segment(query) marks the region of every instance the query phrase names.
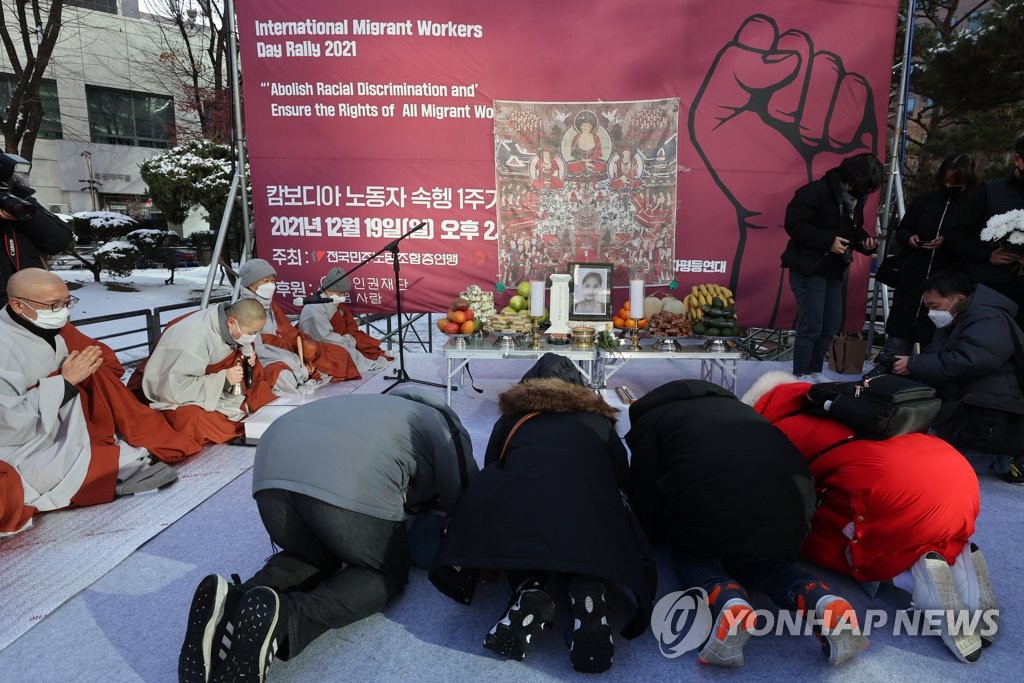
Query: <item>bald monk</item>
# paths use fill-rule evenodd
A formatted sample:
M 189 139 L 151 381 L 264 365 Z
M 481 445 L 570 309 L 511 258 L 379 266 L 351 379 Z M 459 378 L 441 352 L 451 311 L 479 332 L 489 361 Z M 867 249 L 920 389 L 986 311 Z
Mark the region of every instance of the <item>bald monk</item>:
M 351 283 L 345 272 L 340 267 L 333 267 L 321 281 L 328 286 L 323 293 L 325 297 L 331 299 L 331 303 L 310 304 L 303 307 L 299 322 L 299 329 L 319 342 L 337 345 L 346 349 L 360 372 L 373 371 L 383 369 L 392 359 L 381 348 L 381 342 L 361 330 L 351 312 L 343 304 L 347 294 L 351 289 Z
M 173 462 L 199 451 L 199 443 L 175 433 L 160 414 L 137 403 L 119 379 L 124 372 L 110 348 L 87 337 L 69 324 L 70 309 L 76 302 L 61 279 L 48 271 L 29 267 L 12 275 L 8 281 L 7 304 L 0 315 L 0 418 L 0 519 L 0 533 L 23 529 L 32 512 L 107 502 L 117 494 L 136 493 L 165 486 L 177 478 L 175 471 L 152 455 Z
M 248 261 L 239 268 L 240 297 L 258 300 L 267 312 L 267 319 L 257 346 L 257 354 L 266 367 L 267 376 L 274 382 L 275 393 L 305 393 L 303 381 L 298 381 L 298 389 L 291 388 L 294 382 L 308 376 L 305 386 L 315 386 L 330 381 L 341 381 L 361 378 L 360 370 L 348 350 L 333 344 L 322 344 L 311 336 L 299 330 L 291 323 L 282 307 L 272 299 L 276 290 L 276 271 L 268 261 L 256 258 Z M 298 355 L 300 338 L 302 347 L 302 360 Z
M 223 443 L 244 435 L 243 419 L 275 398 L 252 345 L 266 322 L 266 313 L 258 301 L 244 298 L 232 304 L 225 303 L 188 315 L 165 330 L 145 365 L 142 377 L 142 390 L 151 407 L 163 412 L 171 425 L 201 443 Z M 246 387 L 242 361 L 248 363 L 252 371 L 251 385 Z M 231 392 L 234 385 L 241 385 L 242 392 L 236 395 Z

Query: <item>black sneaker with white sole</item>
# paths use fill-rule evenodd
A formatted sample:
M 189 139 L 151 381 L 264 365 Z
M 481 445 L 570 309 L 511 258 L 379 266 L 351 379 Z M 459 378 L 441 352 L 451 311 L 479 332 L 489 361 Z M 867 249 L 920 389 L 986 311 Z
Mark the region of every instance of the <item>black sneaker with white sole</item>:
M 278 628 L 280 609 L 280 600 L 278 594 L 270 588 L 261 586 L 251 589 L 243 595 L 229 620 L 230 646 L 221 662 L 214 669 L 209 681 L 228 683 L 260 683 L 265 680 L 266 671 L 273 659 L 279 646 Z
M 612 665 L 614 653 L 614 645 L 611 628 L 607 619 L 608 607 L 605 597 L 605 584 L 598 579 L 576 576 L 570 581 L 569 592 L 573 622 L 570 638 L 570 657 L 574 670 L 587 673 L 599 673 L 608 670 Z
M 510 659 L 523 660 L 527 650 L 542 631 L 553 623 L 555 607 L 551 597 L 541 588 L 519 589 L 511 598 L 505 614 L 491 629 L 485 638 L 484 647 Z
M 244 591 L 238 586 L 238 577 L 234 576 L 234 583 L 230 583 L 220 575 L 212 574 L 205 577 L 197 586 L 190 608 L 185 638 L 179 655 L 178 672 L 179 683 L 207 683 L 214 665 L 222 658 L 221 641 L 227 620 Z

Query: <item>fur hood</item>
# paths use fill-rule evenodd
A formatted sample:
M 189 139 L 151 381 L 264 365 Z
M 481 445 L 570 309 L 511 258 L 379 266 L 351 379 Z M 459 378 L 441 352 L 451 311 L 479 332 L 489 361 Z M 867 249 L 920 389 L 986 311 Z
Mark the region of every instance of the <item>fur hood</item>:
M 499 406 L 503 415 L 510 416 L 534 411 L 564 413 L 577 412 L 590 412 L 603 416 L 615 424 L 618 411 L 592 390 L 587 387 L 552 378 L 528 379 L 508 389 L 499 395 Z

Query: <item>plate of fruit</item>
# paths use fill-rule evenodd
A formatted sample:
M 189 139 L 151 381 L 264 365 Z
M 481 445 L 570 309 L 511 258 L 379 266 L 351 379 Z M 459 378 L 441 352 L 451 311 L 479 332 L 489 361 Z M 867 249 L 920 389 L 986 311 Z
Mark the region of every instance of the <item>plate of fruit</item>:
M 440 331 L 450 336 L 460 336 L 464 337 L 475 333 L 481 330 L 482 324 L 480 320 L 476 318 L 475 312 L 471 309 L 469 301 L 460 296 L 453 300 L 446 315 L 437 321 L 437 326 Z

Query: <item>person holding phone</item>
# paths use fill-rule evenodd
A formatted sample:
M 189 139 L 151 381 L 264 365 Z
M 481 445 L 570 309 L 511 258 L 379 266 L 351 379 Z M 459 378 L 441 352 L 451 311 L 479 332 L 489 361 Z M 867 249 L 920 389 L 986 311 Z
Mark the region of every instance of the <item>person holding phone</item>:
M 973 157 L 967 154 L 952 154 L 942 161 L 935 176 L 936 188 L 920 195 L 912 201 L 896 230 L 895 238 L 901 250 L 908 250 L 894 290 L 892 307 L 886 325 L 886 339 L 883 349 L 899 355 L 909 355 L 915 342 L 925 345 L 930 341 L 935 328 L 923 312 L 921 300 L 925 280 L 931 275 L 947 269 L 951 264 L 949 250 L 945 245 L 945 234 L 948 229 L 966 219 L 967 197 L 980 182 Z

